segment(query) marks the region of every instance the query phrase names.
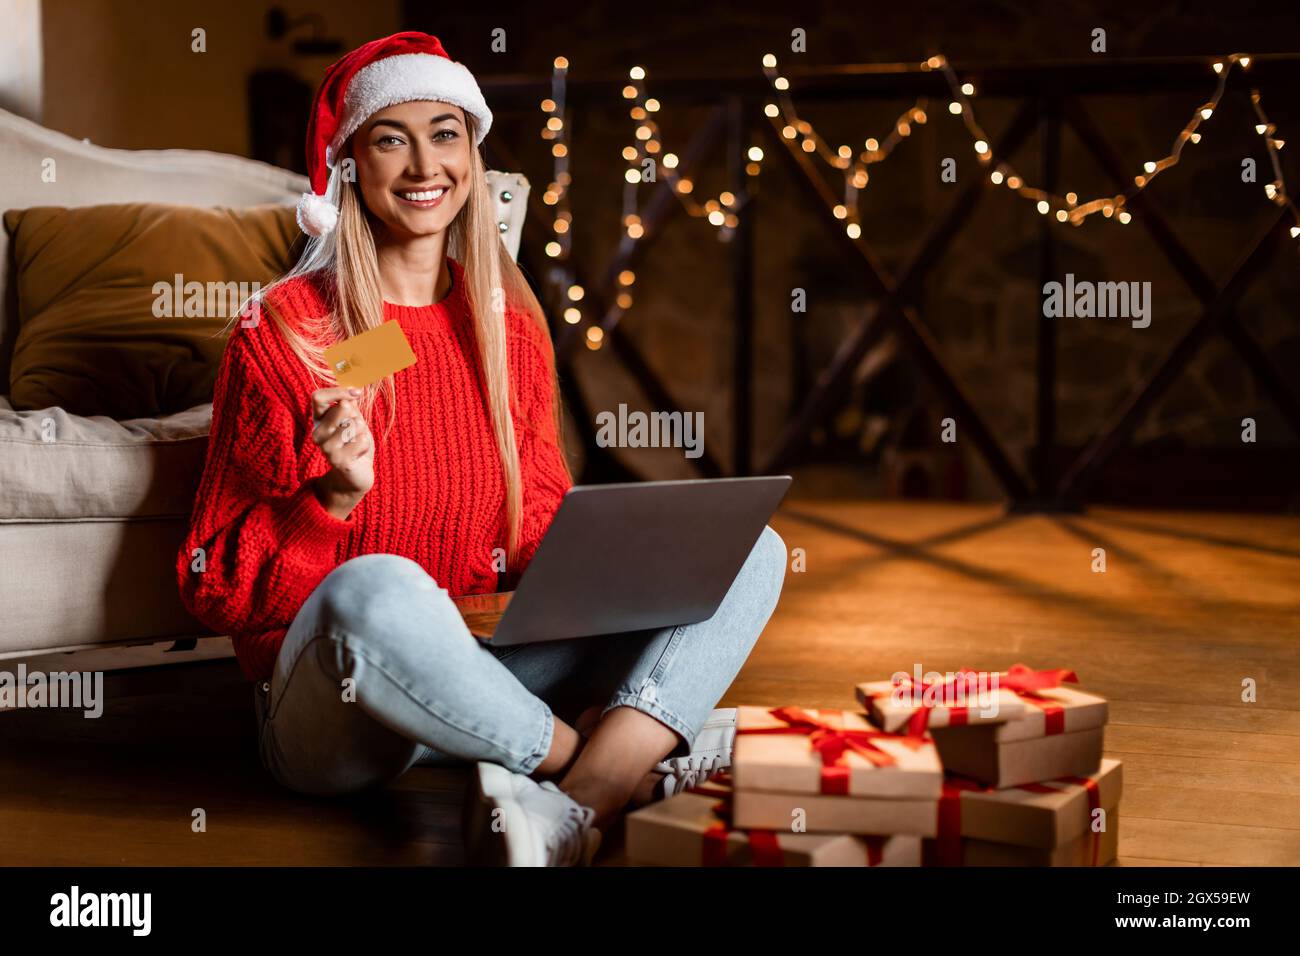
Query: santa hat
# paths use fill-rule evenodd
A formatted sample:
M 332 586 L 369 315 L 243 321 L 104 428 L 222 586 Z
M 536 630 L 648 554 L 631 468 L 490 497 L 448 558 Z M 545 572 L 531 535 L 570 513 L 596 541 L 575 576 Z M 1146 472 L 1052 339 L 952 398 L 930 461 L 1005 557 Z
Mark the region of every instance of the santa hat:
M 375 112 L 400 103 L 422 100 L 446 102 L 460 107 L 477 121 L 475 145 L 480 144 L 491 126 L 492 115 L 473 75 L 462 63 L 454 62 L 436 37 L 420 32 L 403 32 L 362 45 L 329 67 L 314 100 L 308 128 L 306 147 L 307 169 L 313 191 L 303 194 L 297 206 L 297 221 L 302 231 L 317 238 L 331 232 L 337 223 L 338 207 L 325 197 L 329 174 L 348 138 Z

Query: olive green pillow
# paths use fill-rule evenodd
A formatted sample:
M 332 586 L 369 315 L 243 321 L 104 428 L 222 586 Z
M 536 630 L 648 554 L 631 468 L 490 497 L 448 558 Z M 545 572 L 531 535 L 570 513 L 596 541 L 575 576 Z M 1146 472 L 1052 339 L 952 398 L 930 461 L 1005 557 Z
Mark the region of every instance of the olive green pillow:
M 225 329 L 246 296 L 287 270 L 297 250 L 298 233 L 292 207 L 270 206 L 230 209 L 139 203 L 72 208 L 40 207 L 5 212 L 4 223 L 12 241 L 19 318 L 10 371 L 10 400 L 17 410 L 58 406 L 78 416 L 103 415 L 119 419 L 167 415 L 209 401 L 225 342 Z

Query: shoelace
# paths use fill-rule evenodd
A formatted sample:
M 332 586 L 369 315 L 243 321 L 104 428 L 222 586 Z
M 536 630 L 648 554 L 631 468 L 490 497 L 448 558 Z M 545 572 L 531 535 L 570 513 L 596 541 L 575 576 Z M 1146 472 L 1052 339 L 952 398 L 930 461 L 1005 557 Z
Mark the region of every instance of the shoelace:
M 582 862 L 582 857 L 585 847 L 585 831 L 594 823 L 595 811 L 591 808 L 572 802 L 565 807 L 564 816 L 559 825 L 548 833 L 545 842 L 548 857 L 556 861 L 563 866 L 573 866 Z M 558 793 L 564 793 L 548 781 L 541 785 Z
M 563 866 L 576 866 L 584 862 L 582 858 L 586 848 L 586 832 L 594 819 L 594 811 L 586 807 L 570 807 L 566 812 L 566 817 L 560 828 L 552 832 L 547 841 L 548 855 L 557 856 Z
M 691 755 L 687 757 L 678 758 L 672 773 L 665 778 L 664 785 L 665 797 L 705 782 L 712 776 L 725 769 L 727 765 L 723 764 L 721 755 Z

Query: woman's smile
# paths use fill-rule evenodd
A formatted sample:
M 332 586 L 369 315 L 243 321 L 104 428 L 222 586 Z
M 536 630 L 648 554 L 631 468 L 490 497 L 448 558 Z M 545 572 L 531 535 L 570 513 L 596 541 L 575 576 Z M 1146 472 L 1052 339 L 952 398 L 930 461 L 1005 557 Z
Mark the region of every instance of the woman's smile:
M 439 205 L 449 190 L 449 187 L 440 186 L 432 188 L 395 190 L 394 194 L 406 205 L 421 209 L 432 209 Z

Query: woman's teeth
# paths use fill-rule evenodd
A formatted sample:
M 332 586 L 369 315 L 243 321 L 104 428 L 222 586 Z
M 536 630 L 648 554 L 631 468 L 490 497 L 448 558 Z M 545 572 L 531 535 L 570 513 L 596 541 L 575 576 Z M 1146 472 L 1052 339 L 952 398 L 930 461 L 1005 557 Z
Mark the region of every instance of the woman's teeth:
M 419 192 L 403 192 L 398 194 L 403 198 L 409 201 L 430 201 L 435 200 L 441 197 L 446 189 L 436 189 L 438 190 Z

